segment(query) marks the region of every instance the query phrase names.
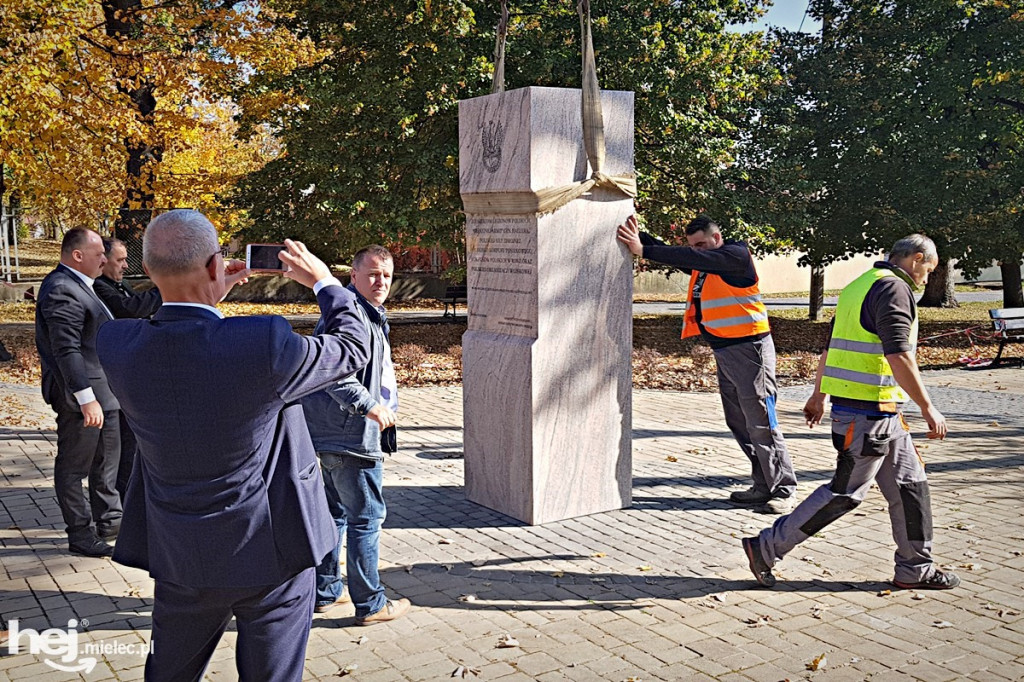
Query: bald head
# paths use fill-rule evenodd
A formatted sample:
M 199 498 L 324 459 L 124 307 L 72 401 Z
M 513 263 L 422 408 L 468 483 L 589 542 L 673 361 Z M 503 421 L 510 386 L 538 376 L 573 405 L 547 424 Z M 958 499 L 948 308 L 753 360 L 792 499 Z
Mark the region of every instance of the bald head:
M 203 269 L 212 254 L 216 254 L 219 250 L 216 230 L 207 218 L 197 211 L 180 209 L 164 213 L 151 220 L 145 232 L 143 242 L 143 261 L 149 274 L 155 276 L 179 275 Z

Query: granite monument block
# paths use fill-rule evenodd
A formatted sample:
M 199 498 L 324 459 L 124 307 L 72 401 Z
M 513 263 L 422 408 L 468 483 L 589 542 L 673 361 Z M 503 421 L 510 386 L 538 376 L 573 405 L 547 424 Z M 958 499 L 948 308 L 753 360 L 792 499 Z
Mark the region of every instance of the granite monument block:
M 528 208 L 535 191 L 588 179 L 592 173 L 583 144 L 580 90 L 534 87 L 477 97 L 460 103 L 460 188 L 467 205 L 468 329 L 463 338 L 464 430 L 466 495 L 472 501 L 533 525 L 626 507 L 631 504 L 631 425 L 632 259 L 615 238 L 615 230 L 633 211 L 633 200 L 616 190 L 597 188 L 553 212 L 540 215 Z M 602 93 L 606 144 L 605 174 L 625 174 L 633 172 L 633 93 L 608 91 Z M 509 208 L 509 197 L 522 206 Z

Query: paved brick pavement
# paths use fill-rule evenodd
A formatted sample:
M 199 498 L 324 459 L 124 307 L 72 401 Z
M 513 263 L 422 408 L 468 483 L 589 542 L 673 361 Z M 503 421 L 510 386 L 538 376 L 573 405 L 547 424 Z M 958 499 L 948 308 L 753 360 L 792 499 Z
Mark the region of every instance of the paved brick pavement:
M 459 671 L 476 680 L 837 680 L 1024 680 L 1024 456 L 1024 371 L 930 372 L 926 378 L 941 408 L 951 419 L 951 437 L 943 443 L 919 442 L 931 476 L 938 559 L 963 575 L 962 589 L 940 593 L 888 592 L 893 548 L 882 496 L 875 491 L 857 511 L 801 546 L 776 569 L 780 584 L 773 591 L 755 587 L 738 542 L 770 520 L 726 503 L 727 492 L 742 487 L 746 466 L 723 426 L 717 395 L 640 391 L 635 394 L 633 507 L 531 528 L 464 500 L 462 491 L 461 394 L 457 387 L 403 390 L 402 452 L 388 461 L 385 481 L 389 512 L 381 553 L 383 578 L 392 595 L 409 597 L 416 607 L 406 619 L 371 628 L 353 628 L 350 606 L 315 618 L 308 652 L 307 679 L 335 679 L 342 674 L 360 682 L 449 679 Z M 52 431 L 0 428 L 0 614 L 24 628 L 65 627 L 69 619 L 88 621 L 80 641 L 139 647 L 148 641 L 152 583 L 144 573 L 102 560 L 68 555 L 51 483 L 55 436 Z M 805 495 L 830 476 L 834 455 L 825 429 L 807 430 L 798 417 L 806 387 L 785 389 L 781 405 L 784 428 Z M 99 656 L 94 671 L 82 675 L 59 672 L 49 665 L 59 657 L 23 653 L 0 658 L 0 680 L 141 679 L 144 657 L 124 651 Z M 234 635 L 229 631 L 218 649 L 206 679 L 234 680 Z M 499 649 L 499 640 L 507 632 L 519 646 Z M 826 661 L 817 673 L 806 666 L 823 654 Z M 42 410 L 30 393 L 17 397 Z

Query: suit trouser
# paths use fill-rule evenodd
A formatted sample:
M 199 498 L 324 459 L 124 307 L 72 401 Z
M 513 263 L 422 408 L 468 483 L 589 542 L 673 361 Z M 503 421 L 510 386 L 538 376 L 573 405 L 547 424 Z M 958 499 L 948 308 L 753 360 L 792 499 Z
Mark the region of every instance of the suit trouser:
M 714 350 L 721 398 L 727 425 L 742 450 L 750 461 L 754 490 L 779 498 L 788 498 L 795 493 L 797 481 L 795 473 L 776 415 L 777 386 L 775 377 L 776 355 L 771 335 L 757 341 L 741 343 Z
M 780 517 L 773 525 L 760 533 L 760 546 L 766 562 L 772 566 L 800 543 L 857 507 L 864 499 L 873 482 L 877 483 L 888 504 L 893 536 L 897 546 L 895 554 L 895 579 L 902 582 L 918 582 L 928 580 L 936 570 L 931 555 L 933 531 L 929 488 L 924 469 L 902 416 L 878 417 L 832 411 L 832 436 L 838 455 L 836 471 L 830 483 L 817 489 L 788 515 Z
M 84 427 L 84 418 L 79 408 L 63 404 L 53 406 L 57 412 L 57 452 L 54 468 L 54 481 L 57 500 L 67 527 L 67 534 L 72 543 L 87 540 L 93 536 L 93 523 L 100 527 L 119 524 L 122 513 L 121 503 L 115 487 L 120 450 L 118 410 L 105 411 L 103 428 Z M 89 491 L 87 497 L 81 483 L 87 477 Z
M 231 618 L 235 616 L 237 628 L 236 663 L 240 681 L 301 682 L 314 605 L 314 571 L 310 567 L 278 585 L 241 588 L 191 588 L 160 580 L 156 580 L 150 652 L 146 662 L 145 675 L 147 682 L 188 682 L 200 680 Z
M 137 440 L 123 413 L 119 412 L 120 458 L 116 478 L 116 488 L 122 501 L 126 493 L 138 447 Z

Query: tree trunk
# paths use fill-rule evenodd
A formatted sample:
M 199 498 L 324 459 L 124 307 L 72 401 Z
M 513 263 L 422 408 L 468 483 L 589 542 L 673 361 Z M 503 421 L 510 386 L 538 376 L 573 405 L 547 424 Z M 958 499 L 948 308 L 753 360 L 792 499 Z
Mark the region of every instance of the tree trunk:
M 143 76 L 143 56 L 128 54 L 120 57 L 119 66 L 123 76 L 119 81 L 119 90 L 129 96 L 146 131 L 146 139 L 125 139 L 125 145 L 128 156 L 126 165 L 127 181 L 125 196 L 113 229 L 114 235 L 125 243 L 128 256 L 128 274 L 142 274 L 142 236 L 146 226 L 152 217 L 155 199 L 153 188 L 155 168 L 162 158 L 162 146 L 157 144 L 154 117 L 156 107 L 155 88 L 153 82 Z M 107 35 L 124 40 L 141 38 L 145 27 L 137 13 L 142 7 L 142 0 L 102 0 Z
M 22 220 L 20 200 L 20 194 L 17 190 L 13 190 L 9 198 L 8 205 L 8 245 L 13 247 L 17 235 L 17 231 L 21 228 Z
M 812 266 L 811 274 L 808 316 L 809 320 L 814 321 L 821 319 L 824 305 L 823 301 L 824 297 L 824 269 L 820 266 Z
M 922 307 L 955 308 L 960 306 L 955 296 L 953 269 L 951 263 L 951 259 L 944 259 L 940 257 L 939 264 L 930 276 L 923 295 L 918 303 Z
M 1018 260 L 1017 262 L 1001 262 L 1000 267 L 1004 299 L 1003 300 L 1003 307 L 1008 308 L 1024 308 L 1024 290 L 1022 290 L 1021 263 Z

